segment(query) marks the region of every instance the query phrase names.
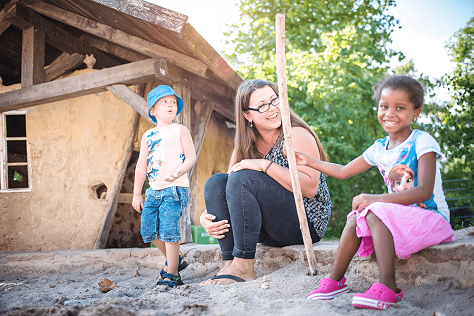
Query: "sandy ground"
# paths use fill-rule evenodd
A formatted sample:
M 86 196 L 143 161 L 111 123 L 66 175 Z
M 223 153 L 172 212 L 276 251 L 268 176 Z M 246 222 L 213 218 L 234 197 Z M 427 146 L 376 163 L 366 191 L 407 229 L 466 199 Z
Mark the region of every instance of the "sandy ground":
M 257 273 L 257 279 L 244 283 L 236 283 L 226 286 L 207 285 L 203 286 L 198 283 L 217 273 L 221 263 L 214 263 L 210 265 L 191 265 L 181 273 L 186 284 L 172 289 L 162 286 L 155 286 L 159 271 L 155 269 L 139 268 L 139 276 L 133 277 L 136 267 L 124 269 L 115 266 L 68 271 L 52 274 L 0 275 L 0 314 L 11 315 L 153 315 L 240 315 L 300 315 L 316 313 L 322 315 L 379 315 L 381 311 L 359 310 L 352 307 L 351 300 L 354 293 L 366 291 L 375 280 L 353 273 L 346 274 L 351 292 L 329 301 L 311 301 L 306 299 L 306 295 L 317 287 L 319 280 L 329 275 L 308 276 L 308 267 L 301 262 L 295 262 L 264 276 Z M 385 315 L 474 315 L 474 288 L 465 287 L 450 278 L 434 284 L 415 286 L 403 286 L 404 299 L 384 312 Z M 117 283 L 117 288 L 106 293 L 100 292 L 98 283 L 105 278 Z M 456 232 L 457 239 L 472 238 L 464 230 Z M 268 279 L 268 289 L 262 289 L 263 279 Z

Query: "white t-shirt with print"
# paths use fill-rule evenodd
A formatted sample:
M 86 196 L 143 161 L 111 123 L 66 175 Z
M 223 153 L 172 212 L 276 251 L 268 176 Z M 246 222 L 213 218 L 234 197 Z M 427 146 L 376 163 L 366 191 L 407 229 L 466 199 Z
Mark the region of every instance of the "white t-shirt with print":
M 427 209 L 434 210 L 443 215 L 448 222 L 450 218 L 450 212 L 443 193 L 440 169 L 441 152 L 440 147 L 436 140 L 426 132 L 418 130 L 413 130 L 410 136 L 401 144 L 396 147 L 389 150 L 387 148 L 389 140 L 388 136 L 382 139 L 377 140 L 363 153 L 363 157 L 369 165 L 377 166 L 385 181 L 389 193 L 392 193 L 393 180 L 389 179 L 390 172 L 395 165 L 406 165 L 405 169 L 411 169 L 414 175 L 414 186 L 417 186 L 418 159 L 423 155 L 430 152 L 436 153 L 436 174 L 433 193 L 432 197 L 427 201 L 423 202 Z M 400 168 L 399 166 L 393 170 Z

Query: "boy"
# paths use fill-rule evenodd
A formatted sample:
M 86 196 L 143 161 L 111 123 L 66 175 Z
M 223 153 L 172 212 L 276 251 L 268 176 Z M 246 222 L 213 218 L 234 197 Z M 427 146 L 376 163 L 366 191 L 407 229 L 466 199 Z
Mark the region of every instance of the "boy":
M 149 92 L 147 98 L 149 109 L 149 117 L 158 125 L 144 133 L 142 138 L 140 152 L 136 167 L 132 207 L 139 212 L 143 209 L 141 220 L 141 234 L 144 242 L 152 242 L 165 256 L 167 260 L 165 269 L 160 271 L 161 279 L 157 284 L 172 287 L 183 284 L 179 271 L 186 268 L 187 264 L 179 253 L 179 219 L 189 199 L 188 191 L 189 181 L 186 173 L 190 170 L 196 160 L 195 150 L 189 130 L 185 126 L 172 122 L 183 108 L 183 101 L 169 86 L 160 85 Z M 145 177 L 148 177 L 150 187 L 146 192 L 144 205 L 141 194 Z

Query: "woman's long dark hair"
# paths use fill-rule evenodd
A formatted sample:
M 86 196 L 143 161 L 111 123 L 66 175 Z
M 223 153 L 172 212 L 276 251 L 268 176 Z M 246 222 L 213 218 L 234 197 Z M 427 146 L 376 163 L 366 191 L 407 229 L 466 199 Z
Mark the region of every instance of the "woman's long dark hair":
M 235 163 L 245 159 L 256 159 L 263 158 L 262 154 L 256 149 L 256 140 L 259 133 L 255 127 L 251 127 L 248 121 L 244 118 L 243 113 L 248 111 L 250 96 L 255 90 L 262 88 L 268 85 L 278 94 L 278 88 L 276 84 L 272 82 L 260 79 L 253 79 L 242 83 L 237 90 L 235 101 L 235 113 L 236 131 L 234 141 L 234 150 L 231 163 Z M 323 147 L 316 133 L 311 129 L 309 125 L 305 122 L 290 108 L 290 118 L 291 126 L 303 127 L 311 133 L 315 139 L 317 144 L 320 156 L 320 160 L 325 161 L 329 161 Z M 279 140 L 283 139 L 282 127 L 281 125 Z

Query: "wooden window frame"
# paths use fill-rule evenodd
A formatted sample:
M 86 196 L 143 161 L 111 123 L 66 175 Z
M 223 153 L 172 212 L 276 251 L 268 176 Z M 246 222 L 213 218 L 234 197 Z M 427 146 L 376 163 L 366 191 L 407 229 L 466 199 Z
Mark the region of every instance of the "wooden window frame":
M 25 110 L 16 110 L 2 113 L 0 125 L 1 129 L 1 133 L 0 160 L 1 166 L 0 170 L 1 174 L 0 181 L 0 192 L 20 192 L 31 191 L 32 183 L 31 161 L 30 154 L 30 150 L 26 130 L 25 133 L 26 137 L 7 137 L 6 132 L 6 117 L 10 115 L 25 115 L 25 128 L 27 131 L 27 125 L 26 121 L 27 111 Z M 27 166 L 28 178 L 28 188 L 8 188 L 8 166 Z M 13 140 L 26 140 L 27 162 L 19 162 L 9 163 L 7 153 L 7 142 Z

